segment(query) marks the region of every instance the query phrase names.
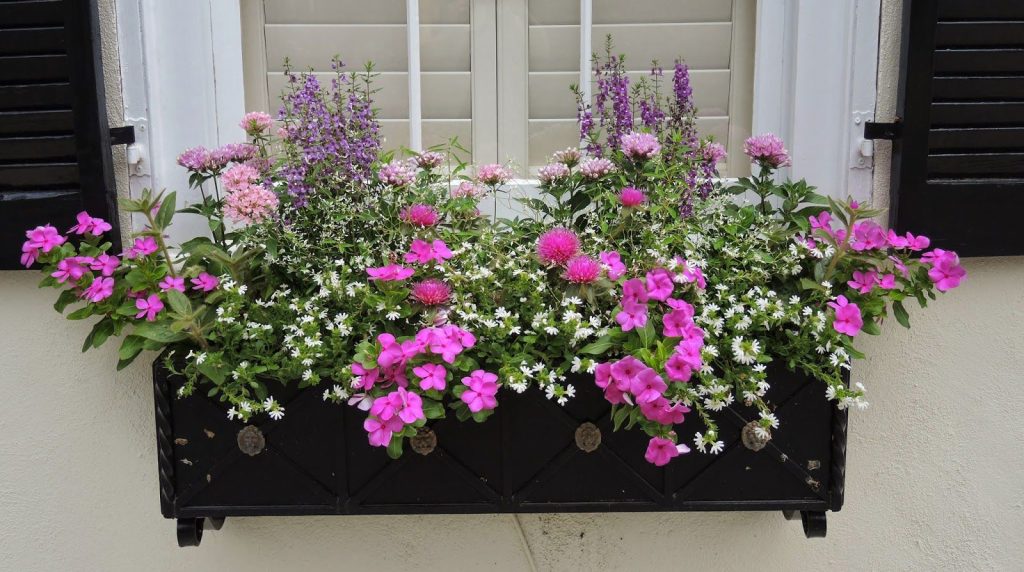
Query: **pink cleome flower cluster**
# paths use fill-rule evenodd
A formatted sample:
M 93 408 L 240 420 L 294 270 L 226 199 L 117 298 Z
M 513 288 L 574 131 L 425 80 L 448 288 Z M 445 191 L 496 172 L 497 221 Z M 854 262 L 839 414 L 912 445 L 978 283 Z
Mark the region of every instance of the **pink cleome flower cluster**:
M 651 159 L 659 153 L 661 148 L 660 144 L 657 139 L 653 134 L 642 132 L 632 132 L 622 136 L 620 142 L 622 152 L 628 158 L 635 161 L 646 160 Z
M 188 149 L 181 154 L 177 160 L 178 164 L 193 172 L 209 175 L 219 172 L 230 163 L 241 163 L 254 159 L 258 153 L 258 148 L 254 145 L 243 143 L 230 143 L 213 150 L 209 150 L 201 146 Z
M 764 167 L 773 168 L 785 167 L 791 165 L 791 160 L 782 140 L 774 134 L 766 133 L 748 138 L 744 143 L 743 149 L 745 154 L 754 162 Z

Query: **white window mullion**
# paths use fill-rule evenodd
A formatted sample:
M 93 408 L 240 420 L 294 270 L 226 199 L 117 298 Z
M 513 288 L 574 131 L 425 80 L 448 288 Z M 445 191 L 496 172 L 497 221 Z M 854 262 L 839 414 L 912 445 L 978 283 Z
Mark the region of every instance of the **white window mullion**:
M 580 79 L 579 86 L 582 92 L 585 102 L 591 102 L 592 90 L 591 76 L 592 70 L 592 53 L 593 55 L 592 39 L 593 0 L 580 0 Z
M 419 0 L 407 0 L 406 19 L 408 64 L 407 68 L 409 109 L 408 113 L 409 131 L 409 147 L 414 151 L 422 151 L 422 114 L 421 91 L 420 56 Z

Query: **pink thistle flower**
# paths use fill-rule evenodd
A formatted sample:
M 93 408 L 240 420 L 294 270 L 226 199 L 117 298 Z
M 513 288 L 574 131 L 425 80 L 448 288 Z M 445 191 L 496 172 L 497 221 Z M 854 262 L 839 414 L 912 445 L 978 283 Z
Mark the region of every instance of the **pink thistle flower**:
M 462 181 L 456 188 L 452 190 L 452 196 L 456 198 L 478 198 L 484 195 L 486 191 L 471 181 Z
M 206 272 L 203 272 L 190 281 L 193 285 L 193 290 L 196 290 L 204 292 L 209 292 L 217 288 L 220 279 Z
M 634 160 L 645 160 L 653 158 L 660 151 L 661 147 L 657 139 L 653 134 L 641 132 L 631 132 L 621 137 L 620 141 L 622 151 L 627 158 Z
M 95 236 L 99 236 L 106 232 L 111 230 L 112 226 L 101 218 L 95 218 L 90 216 L 85 210 L 77 214 L 77 224 L 71 227 L 69 231 L 80 235 L 89 234 Z
M 446 386 L 446 382 L 447 370 L 443 365 L 430 363 L 426 363 L 413 369 L 413 373 L 421 379 L 420 386 L 423 390 L 429 390 L 434 389 L 442 392 Z
M 472 372 L 470 376 L 462 378 L 462 383 L 470 388 L 461 394 L 460 398 L 468 407 L 471 412 L 476 413 L 483 410 L 493 410 L 497 404 L 495 396 L 500 385 L 497 383 L 498 375 L 478 369 Z
M 378 177 L 384 183 L 396 187 L 402 187 L 407 186 L 415 182 L 416 176 L 415 165 L 409 161 L 399 160 L 395 160 L 381 167 L 378 172 Z
M 411 292 L 411 296 L 422 304 L 429 306 L 441 305 L 445 303 L 449 300 L 451 293 L 450 289 L 446 283 L 436 279 L 429 279 L 417 283 L 412 286 Z
M 827 305 L 835 310 L 835 316 L 833 322 L 833 326 L 836 331 L 854 337 L 859 333 L 863 325 L 863 321 L 860 309 L 855 303 L 849 302 L 845 296 L 839 295 L 834 302 L 829 302 Z
M 669 439 L 661 437 L 653 437 L 649 442 L 648 448 L 645 453 L 645 459 L 656 466 L 662 466 L 666 465 L 674 458 L 683 453 L 687 453 L 691 450 L 684 444 L 677 445 Z
M 642 304 L 625 299 L 622 306 L 622 310 L 616 314 L 615 318 L 616 322 L 620 324 L 622 331 L 627 332 L 637 328 L 641 328 L 646 325 L 648 316 L 646 304 Z
M 870 292 L 876 284 L 878 279 L 878 275 L 876 271 L 872 270 L 866 271 L 853 271 L 853 279 L 847 282 L 848 286 L 856 290 L 861 294 L 865 294 Z
M 503 184 L 510 180 L 513 176 L 510 170 L 499 164 L 493 163 L 480 166 L 477 170 L 477 181 L 485 185 L 492 186 L 498 186 Z
M 922 263 L 930 265 L 928 273 L 929 278 L 940 292 L 945 292 L 957 287 L 966 275 L 966 270 L 960 265 L 958 255 L 954 252 L 937 248 L 921 257 Z
M 113 278 L 107 277 L 97 277 L 84 291 L 82 296 L 93 303 L 98 303 L 109 297 L 113 294 L 114 286 L 115 282 Z
M 183 277 L 175 277 L 168 275 L 161 280 L 158 285 L 161 290 L 165 292 L 171 290 L 176 290 L 184 293 L 186 288 Z
M 249 224 L 260 223 L 272 217 L 279 204 L 279 200 L 276 194 L 260 185 L 249 185 L 229 193 L 225 200 L 224 213 L 232 222 Z M 240 165 L 232 168 L 244 166 Z
M 545 184 L 550 184 L 568 177 L 570 173 L 569 167 L 565 164 L 556 162 L 542 167 L 538 171 L 538 179 Z
M 404 280 L 410 277 L 415 273 L 414 269 L 395 264 L 390 264 L 382 267 L 368 268 L 366 270 L 370 280 L 387 281 L 399 281 Z
M 645 202 L 647 197 L 644 192 L 632 187 L 625 187 L 620 192 L 618 196 L 621 205 L 628 208 L 639 206 Z
M 627 268 L 621 260 L 620 254 L 616 251 L 602 251 L 599 256 L 603 267 L 606 271 L 607 275 L 610 280 L 617 280 L 623 276 L 626 272 Z
M 854 225 L 852 235 L 852 240 L 851 248 L 856 251 L 861 251 L 878 249 L 883 248 L 888 244 L 884 230 L 876 223 L 872 221 L 864 221 Z
M 579 241 L 575 233 L 563 228 L 555 228 L 544 233 L 539 239 L 537 245 L 537 252 L 541 261 L 546 264 L 563 265 L 577 254 L 579 247 Z
M 587 284 L 592 283 L 599 278 L 601 270 L 600 264 L 596 260 L 584 255 L 570 258 L 566 264 L 565 279 L 572 283 L 581 284 Z
M 400 214 L 400 219 L 408 224 L 419 227 L 431 227 L 437 224 L 438 220 L 438 214 L 436 210 L 429 205 L 418 203 L 403 209 Z
M 789 166 L 791 162 L 788 152 L 785 148 L 782 140 L 773 134 L 769 133 L 753 136 L 744 141 L 743 152 L 748 155 L 752 161 L 757 163 L 762 166 L 774 169 L 781 167 Z
M 578 164 L 581 158 L 581 154 L 578 148 L 570 147 L 552 154 L 552 162 L 564 164 L 570 168 Z
M 646 274 L 646 288 L 648 296 L 652 299 L 656 300 L 663 301 L 670 297 L 674 289 L 673 274 L 669 271 L 663 268 L 656 268 Z
M 440 240 L 434 240 L 431 244 L 419 239 L 415 239 L 410 246 L 410 250 L 405 256 L 405 262 L 410 263 L 414 263 L 426 264 L 432 261 L 440 263 L 453 257 L 453 253 L 448 248 L 444 242 Z
M 592 180 L 598 179 L 614 171 L 616 166 L 609 159 L 603 158 L 590 158 L 582 162 L 580 169 L 580 173 L 585 177 Z
M 427 151 L 417 155 L 414 159 L 418 167 L 428 171 L 438 167 L 444 163 L 445 155 L 439 152 Z
M 146 321 L 155 321 L 157 314 L 164 309 L 164 305 L 157 294 L 151 294 L 146 298 L 141 297 L 136 299 L 135 306 L 139 311 L 135 316 L 136 320 L 145 317 Z
M 150 236 L 136 238 L 132 246 L 126 254 L 125 256 L 132 259 L 150 255 L 156 252 L 159 247 L 154 237 Z
M 269 114 L 259 111 L 253 111 L 245 114 L 238 125 L 249 135 L 257 135 L 269 130 L 273 124 L 273 120 Z

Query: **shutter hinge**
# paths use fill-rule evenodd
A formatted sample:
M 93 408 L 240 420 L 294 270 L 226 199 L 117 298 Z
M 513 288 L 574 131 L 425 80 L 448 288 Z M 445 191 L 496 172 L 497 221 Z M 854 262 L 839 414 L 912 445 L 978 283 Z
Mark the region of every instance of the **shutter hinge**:
M 127 126 L 111 128 L 109 129 L 111 146 L 120 145 L 129 145 L 135 143 L 135 128 L 131 125 L 125 125 Z
M 875 140 L 879 139 L 888 140 L 893 140 L 901 138 L 903 125 L 900 118 L 897 117 L 894 122 L 878 122 L 868 121 L 864 123 L 864 139 L 869 140 Z

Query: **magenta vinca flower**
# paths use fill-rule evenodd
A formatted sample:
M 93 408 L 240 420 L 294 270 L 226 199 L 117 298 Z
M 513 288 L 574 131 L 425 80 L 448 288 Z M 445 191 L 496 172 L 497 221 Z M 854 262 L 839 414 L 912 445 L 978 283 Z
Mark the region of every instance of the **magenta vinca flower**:
M 32 250 L 48 253 L 54 248 L 62 244 L 67 240 L 64 236 L 60 235 L 56 228 L 48 224 L 44 226 L 38 226 L 32 230 L 26 231 L 27 240 L 24 245 L 23 252 L 25 248 Z
M 646 196 L 644 192 L 632 187 L 625 187 L 620 192 L 618 196 L 620 202 L 622 206 L 629 208 L 638 206 L 642 204 L 646 201 Z
M 626 272 L 627 268 L 621 260 L 620 254 L 616 251 L 602 251 L 599 256 L 602 266 L 605 270 L 610 280 L 617 280 L 623 276 Z
M 624 392 L 628 390 L 628 383 L 620 383 L 613 379 L 611 374 L 612 364 L 605 362 L 597 365 L 595 369 L 595 382 L 598 387 L 604 390 L 604 396 L 607 401 L 613 404 L 622 404 L 627 402 L 624 396 Z
M 430 363 L 425 363 L 420 366 L 413 368 L 413 373 L 420 378 L 420 387 L 424 390 L 433 390 L 443 391 L 446 386 L 446 382 L 447 370 L 443 365 Z
M 791 163 L 788 152 L 785 148 L 782 140 L 773 134 L 769 133 L 753 136 L 744 141 L 743 152 L 748 155 L 752 161 L 757 163 L 762 166 L 774 169 L 781 167 L 789 166 Z
M 667 385 L 654 369 L 649 368 L 645 368 L 630 382 L 630 392 L 635 396 L 637 403 L 651 402 L 662 396 L 663 392 L 667 389 Z
M 957 287 L 966 275 L 966 270 L 960 265 L 958 255 L 954 252 L 937 248 L 921 257 L 921 262 L 930 266 L 928 273 L 929 278 L 940 292 L 945 292 Z
M 656 466 L 662 466 L 666 465 L 674 458 L 683 453 L 688 453 L 690 450 L 687 446 L 682 444 L 678 445 L 669 439 L 661 437 L 653 437 L 649 442 L 648 448 L 645 453 L 645 459 Z
M 206 272 L 203 272 L 189 282 L 193 283 L 193 290 L 196 290 L 204 292 L 209 292 L 217 288 L 220 282 L 218 278 Z
M 89 267 L 94 271 L 99 271 L 104 276 L 112 276 L 113 274 L 120 264 L 120 260 L 117 256 L 105 254 L 99 254 L 93 261 Z
M 400 219 L 405 223 L 422 228 L 435 226 L 438 221 L 438 213 L 434 208 L 426 204 L 414 204 L 402 210 L 400 214 Z
M 623 282 L 623 303 L 627 302 L 642 303 L 646 304 L 649 298 L 648 293 L 643 281 L 639 279 L 635 278 Z
M 433 261 L 440 263 L 453 257 L 453 254 L 442 240 L 433 240 L 432 244 L 419 239 L 415 239 L 410 246 L 410 250 L 405 256 L 405 262 L 410 263 L 414 263 L 426 264 Z
M 399 281 L 404 280 L 410 277 L 415 273 L 414 269 L 395 264 L 391 264 L 381 267 L 372 267 L 365 269 L 371 280 L 382 281 Z
M 55 271 L 50 275 L 57 279 L 58 283 L 64 283 L 68 281 L 76 282 L 83 277 L 89 268 L 83 262 L 82 257 L 71 257 L 60 260 Z
M 427 279 L 413 285 L 411 289 L 411 296 L 422 304 L 429 306 L 435 306 L 445 304 L 450 299 L 451 291 L 447 284 L 440 280 L 436 279 Z
M 495 408 L 497 404 L 495 396 L 500 385 L 497 383 L 498 375 L 478 369 L 472 372 L 470 376 L 462 378 L 462 383 L 469 388 L 461 394 L 460 398 L 468 407 L 471 412 L 476 413 L 483 410 L 490 410 Z
M 77 224 L 71 227 L 69 231 L 79 235 L 90 234 L 94 236 L 99 236 L 106 232 L 111 230 L 112 226 L 103 219 L 91 217 L 86 211 L 82 211 L 76 216 Z
M 914 251 L 919 251 L 927 248 L 930 244 L 930 239 L 924 235 L 916 236 L 909 232 L 902 237 L 896 234 L 893 230 L 888 230 L 887 240 L 890 246 L 901 249 L 908 249 Z
M 642 328 L 646 325 L 648 317 L 647 310 L 647 305 L 627 300 L 623 304 L 621 311 L 616 314 L 615 318 L 616 322 L 620 324 L 622 331 L 627 332 L 637 328 Z
M 184 293 L 186 288 L 183 277 L 176 277 L 168 275 L 162 279 L 158 285 L 161 290 L 165 292 L 171 290 L 176 290 Z
M 669 271 L 663 268 L 656 268 L 646 274 L 646 288 L 648 296 L 652 299 L 656 300 L 663 301 L 670 297 L 674 289 L 674 275 Z
M 653 401 L 639 404 L 641 412 L 647 419 L 665 425 L 672 425 L 684 423 L 685 415 L 683 414 L 690 412 L 690 408 L 680 403 L 673 405 L 670 404 L 669 400 L 663 397 L 660 397 Z
M 157 314 L 164 309 L 164 305 L 157 294 L 151 294 L 147 297 L 141 297 L 136 299 L 135 306 L 139 311 L 135 316 L 136 320 L 144 317 L 147 321 L 155 321 Z
M 594 282 L 599 278 L 601 270 L 600 264 L 596 260 L 584 255 L 580 255 L 572 258 L 568 260 L 564 276 L 566 280 L 573 283 L 580 284 L 589 284 Z
M 845 296 L 839 295 L 834 302 L 829 302 L 827 305 L 835 310 L 835 316 L 833 322 L 833 326 L 836 331 L 854 337 L 859 333 L 863 325 L 863 321 L 860 309 L 855 303 L 849 302 Z
M 855 224 L 853 228 L 851 248 L 856 251 L 861 251 L 878 249 L 886 247 L 887 243 L 886 235 L 883 229 L 876 223 L 872 221 L 865 221 Z
M 577 254 L 579 247 L 579 241 L 575 233 L 567 229 L 561 228 L 556 228 L 546 232 L 538 238 L 537 247 L 538 256 L 542 262 L 546 264 L 563 265 Z
M 150 236 L 140 237 L 135 239 L 133 245 L 125 255 L 126 258 L 130 258 L 132 259 L 150 255 L 156 252 L 159 247 L 154 237 Z
M 878 280 L 878 273 L 873 270 L 866 271 L 853 271 L 853 279 L 847 282 L 848 286 L 863 294 L 869 293 L 874 287 Z
M 81 296 L 94 303 L 97 303 L 109 297 L 113 294 L 115 282 L 113 278 L 107 277 L 97 277 L 83 292 Z

